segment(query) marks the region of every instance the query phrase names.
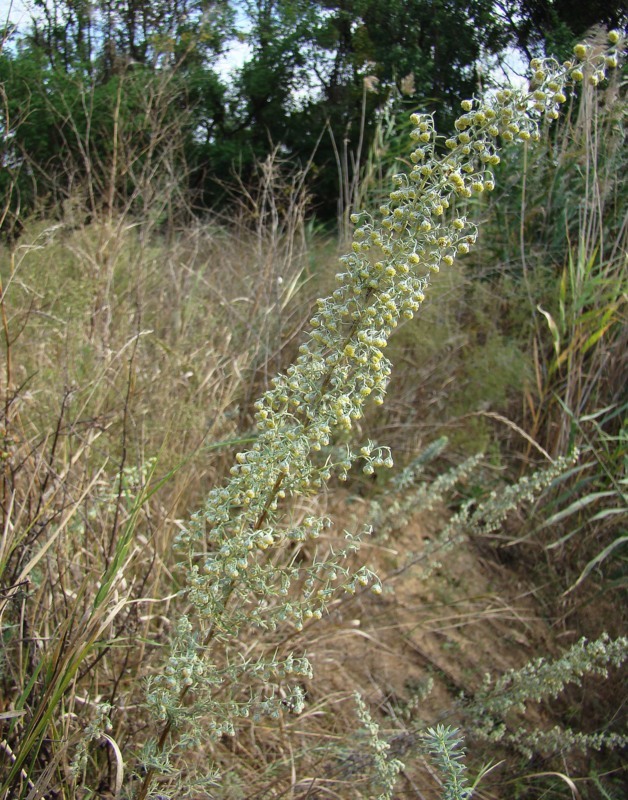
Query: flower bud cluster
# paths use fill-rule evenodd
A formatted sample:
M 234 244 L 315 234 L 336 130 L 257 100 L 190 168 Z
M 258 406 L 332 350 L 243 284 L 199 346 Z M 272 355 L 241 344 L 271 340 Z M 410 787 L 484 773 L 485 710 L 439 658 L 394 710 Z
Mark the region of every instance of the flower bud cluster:
M 619 59 L 623 51 L 624 39 L 622 32 L 618 30 L 611 30 L 608 35 L 609 48 L 602 52 L 596 51 L 592 45 L 583 43 L 577 44 L 574 48 L 575 61 L 567 62 L 563 65 L 570 70 L 570 78 L 576 82 L 587 81 L 591 86 L 596 87 L 607 78 L 607 70 L 616 68 L 619 63 Z
M 282 696 L 275 690 L 279 683 L 286 678 L 311 678 L 312 669 L 308 659 L 290 654 L 283 660 L 277 657 L 261 658 L 254 662 L 239 660 L 218 667 L 206 658 L 205 649 L 194 633 L 188 618 L 184 616 L 178 622 L 176 643 L 162 673 L 151 678 L 147 695 L 147 703 L 154 716 L 175 726 L 185 723 L 192 723 L 191 732 L 187 738 L 194 735 L 194 719 L 203 717 L 203 728 L 197 731 L 199 737 L 209 737 L 216 740 L 225 735 L 233 735 L 235 719 L 248 717 L 251 713 L 251 702 L 247 689 L 252 679 L 257 679 L 268 687 L 273 687 L 263 701 L 264 712 L 276 718 L 284 707 L 288 707 L 292 710 L 303 708 L 303 691 L 297 686 Z M 213 697 L 210 688 L 217 688 L 228 682 L 231 686 L 245 686 L 242 697 Z M 181 689 L 199 688 L 200 684 L 205 687 L 205 692 L 197 694 L 194 706 L 182 702 Z
M 363 473 L 370 476 L 374 474 L 376 469 L 384 467 L 390 470 L 393 466 L 393 461 L 390 449 L 389 447 L 377 447 L 370 441 L 360 449 L 360 454 L 363 458 L 365 462 L 363 469 Z

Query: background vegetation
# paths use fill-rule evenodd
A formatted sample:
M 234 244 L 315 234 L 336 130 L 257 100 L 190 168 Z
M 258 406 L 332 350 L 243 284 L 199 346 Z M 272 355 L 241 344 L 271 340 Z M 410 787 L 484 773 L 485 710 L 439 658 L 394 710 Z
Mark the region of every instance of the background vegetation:
M 508 44 L 535 55 L 551 47 L 564 57 L 591 23 L 620 23 L 620 4 L 589 4 L 579 16 L 562 3 L 163 3 L 38 3 L 35 21 L 7 34 L 0 57 L 2 115 L 2 389 L 0 519 L 0 783 L 4 798 L 132 797 L 156 755 L 145 750 L 156 725 L 146 708 L 146 678 L 162 672 L 168 642 L 189 607 L 172 542 L 211 489 L 222 484 L 237 453 L 255 439 L 253 402 L 295 357 L 316 298 L 330 292 L 353 206 L 378 203 L 405 148 L 406 108 L 433 111 L 445 133 L 461 99 L 489 86 Z M 389 345 L 395 367 L 385 406 L 371 408 L 351 436 L 391 446 L 397 467 L 354 475 L 290 509 L 294 526 L 312 514 L 330 515 L 335 524 L 315 541 L 293 546 L 295 562 L 327 557 L 368 523 L 374 532 L 346 562 L 356 572 L 366 563 L 379 577 L 382 590 L 335 598 L 324 618 L 239 642 L 241 658 L 254 665 L 272 651 L 310 657 L 316 678 L 295 672 L 307 700 L 303 713 L 291 716 L 287 681 L 278 683 L 286 714 L 238 719 L 236 733 L 204 738 L 157 779 L 152 797 L 383 797 L 396 778 L 394 797 L 462 797 L 465 783 L 437 761 L 457 737 L 446 725 L 464 731 L 471 784 L 479 798 L 618 798 L 624 796 L 625 675 L 618 652 L 578 673 L 578 640 L 626 634 L 626 205 L 623 83 L 618 75 L 598 90 L 585 86 L 538 146 L 508 151 L 496 171 L 497 192 L 470 200 L 465 212 L 482 227 L 479 245 L 463 264 L 440 274 L 417 319 L 399 327 Z M 528 691 L 525 708 L 504 676 L 536 658 L 559 659 L 558 674 L 575 676 L 564 691 L 546 674 L 543 695 Z M 499 507 L 507 491 L 576 447 L 580 455 L 540 498 Z M 236 38 L 248 44 L 247 56 L 230 83 L 218 63 Z M 265 677 L 252 670 L 243 692 L 265 692 Z M 222 773 L 219 782 L 208 786 L 208 761 Z
M 318 219 L 330 220 L 356 202 L 351 193 L 377 131 L 377 121 L 392 105 L 399 111 L 432 111 L 442 132 L 457 114 L 459 99 L 491 85 L 511 46 L 530 58 L 548 48 L 561 59 L 568 56 L 574 40 L 595 24 L 620 25 L 623 4 L 617 0 L 588 4 L 573 14 L 570 3 L 484 0 L 440 2 L 375 0 L 328 2 L 293 0 L 143 2 L 35 0 L 31 19 L 5 29 L 6 41 L 0 56 L 0 81 L 3 87 L 3 169 L 0 191 L 12 200 L 4 228 L 35 211 L 57 212 L 64 200 L 82 194 L 84 214 L 95 215 L 130 207 L 140 215 L 148 204 L 147 190 L 159 195 L 164 183 L 176 178 L 194 212 L 202 212 L 223 202 L 225 177 L 236 172 L 248 183 L 257 163 L 280 147 L 282 157 L 299 166 L 311 165 L 309 185 Z

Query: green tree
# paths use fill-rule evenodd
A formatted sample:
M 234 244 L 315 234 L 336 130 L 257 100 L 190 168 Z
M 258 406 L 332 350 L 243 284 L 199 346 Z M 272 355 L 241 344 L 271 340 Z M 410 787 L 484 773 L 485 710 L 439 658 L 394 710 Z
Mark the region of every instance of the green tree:
M 529 57 L 534 54 L 553 53 L 557 56 L 567 58 L 574 43 L 596 25 L 602 25 L 609 29 L 623 27 L 627 21 L 625 3 L 620 0 L 589 0 L 585 3 L 574 0 L 496 0 L 495 7 L 505 23 L 515 45 Z
M 315 151 L 313 191 L 321 217 L 334 218 L 337 198 L 357 176 L 375 132 L 378 111 L 390 107 L 391 96 L 406 110 L 432 113 L 441 131 L 450 130 L 459 97 L 473 95 L 487 78 L 480 67 L 513 44 L 528 53 L 552 49 L 562 56 L 570 50 L 572 39 L 595 23 L 621 24 L 624 19 L 620 0 L 597 0 L 574 9 L 568 0 L 243 0 L 34 0 L 36 15 L 0 55 L 0 79 L 4 101 L 1 191 L 13 187 L 13 208 L 28 211 L 44 198 L 50 206 L 79 185 L 92 197 L 90 211 L 97 211 L 97 198 L 118 196 L 125 204 L 137 188 L 137 166 L 155 155 L 154 142 L 165 140 L 155 124 L 171 131 L 177 119 L 195 201 L 206 207 L 221 197 L 219 183 L 237 164 L 242 180 L 253 174 L 253 163 L 281 145 L 284 158 L 306 163 Z M 217 61 L 237 39 L 247 42 L 250 54 L 230 85 L 217 68 Z M 112 178 L 112 159 L 119 160 L 123 138 L 133 145 L 133 155 L 125 151 L 136 167 Z M 147 113 L 148 98 L 169 98 L 163 114 Z
M 282 142 L 293 157 L 307 158 L 319 141 L 321 133 L 328 125 L 331 135 L 318 143 L 319 198 L 337 198 L 337 170 L 328 168 L 339 160 L 338 150 L 346 145 L 356 160 L 367 153 L 378 109 L 386 104 L 392 92 L 403 90 L 404 104 L 435 113 L 438 124 L 447 129 L 455 116 L 457 98 L 470 95 L 478 88 L 478 65 L 483 57 L 501 51 L 510 36 L 503 20 L 495 11 L 492 0 L 437 0 L 318 0 L 312 3 L 270 1 L 258 3 L 253 28 L 256 39 L 252 57 L 242 71 L 240 89 L 252 108 L 247 121 L 252 127 L 252 139 L 259 144 L 270 139 Z M 294 79 L 307 90 L 294 94 Z M 365 79 L 378 91 L 365 93 Z
M 38 0 L 39 16 L 0 53 L 0 81 L 4 103 L 3 126 L 3 167 L 8 168 L 0 182 L 0 189 L 13 212 L 28 213 L 38 205 L 56 209 L 66 196 L 78 192 L 86 198 L 88 214 L 110 211 L 116 204 L 128 209 L 146 189 L 149 174 L 154 174 L 155 159 L 171 158 L 177 145 L 179 160 L 187 143 L 189 149 L 201 124 L 190 115 L 192 105 L 206 129 L 223 115 L 223 88 L 212 65 L 230 29 L 231 13 L 228 3 L 185 0 L 179 3 L 111 2 L 88 3 L 81 0 Z M 176 169 L 181 181 L 186 179 L 187 169 Z

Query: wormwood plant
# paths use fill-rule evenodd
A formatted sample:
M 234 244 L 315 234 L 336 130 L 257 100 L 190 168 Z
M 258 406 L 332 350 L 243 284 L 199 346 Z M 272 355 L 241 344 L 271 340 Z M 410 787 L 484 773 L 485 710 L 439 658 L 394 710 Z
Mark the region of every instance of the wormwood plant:
M 462 735 L 455 727 L 440 725 L 428 727 L 420 737 L 417 743 L 418 748 L 432 758 L 439 771 L 443 789 L 442 800 L 469 800 L 473 795 L 475 786 L 481 779 L 484 771 L 477 777 L 474 786 L 470 786 L 464 761 L 465 752 Z M 357 715 L 367 740 L 365 750 L 371 754 L 370 775 L 370 793 L 377 791 L 377 800 L 391 800 L 399 772 L 403 771 L 404 763 L 390 755 L 391 744 L 381 737 L 379 727 L 372 718 L 362 698 L 356 694 Z
M 377 790 L 377 800 L 391 800 L 398 774 L 403 768 L 403 763 L 397 759 L 389 757 L 388 752 L 391 746 L 380 737 L 378 725 L 372 718 L 366 705 L 358 693 L 355 697 L 357 709 L 357 715 L 367 739 L 366 746 L 372 755 L 374 779 L 371 784 L 371 791 Z
M 531 91 L 502 90 L 486 100 L 463 100 L 455 136 L 441 140 L 429 115 L 413 114 L 411 171 L 393 176 L 394 190 L 375 216 L 364 211 L 351 217 L 356 227 L 351 253 L 342 258 L 337 290 L 319 301 L 306 342 L 301 345 L 298 357 L 255 405 L 258 435 L 252 449 L 238 453 L 227 485 L 215 488 L 177 541 L 183 557 L 190 612 L 179 620 L 164 671 L 151 678 L 146 701 L 162 729 L 143 755 L 146 771 L 137 798 L 147 798 L 157 772 L 172 770 L 176 758 L 208 736 L 213 739 L 234 733 L 239 718 L 262 714 L 277 718 L 286 710 L 301 712 L 305 699 L 300 680 L 312 674 L 307 657 L 292 655 L 285 637 L 253 661 L 242 646 L 256 631 L 275 632 L 290 624 L 298 631 L 323 615 L 337 592 L 354 593 L 366 585 L 379 594 L 382 585 L 366 567 L 353 574 L 345 565 L 345 557 L 359 546 L 359 541 L 346 533 L 346 543 L 323 557 L 299 558 L 301 544 L 318 538 L 330 523 L 325 517 L 296 517 L 289 502 L 316 493 L 334 476 L 343 481 L 357 461 L 366 475 L 393 464 L 389 449 L 368 443 L 358 451 L 343 443 L 368 402 L 383 403 L 392 366 L 383 351 L 396 326 L 418 312 L 431 274 L 469 252 L 478 235 L 476 225 L 457 209 L 458 201 L 494 189 L 493 167 L 499 163 L 501 142 L 539 140 L 542 121 L 556 119 L 568 87 L 585 79 L 595 86 L 604 79 L 606 68 L 617 66 L 621 34 L 611 31 L 609 50 L 600 54 L 584 44 L 575 47 L 575 60 L 561 64 L 552 59 L 533 59 Z M 255 679 L 262 681 L 263 691 L 256 694 L 249 689 Z
M 428 752 L 432 755 L 439 768 L 440 772 L 444 779 L 444 791 L 442 796 L 443 800 L 467 800 L 473 796 L 473 788 L 469 786 L 464 763 L 464 750 L 462 746 L 462 739 L 457 730 L 448 726 L 438 725 L 434 728 L 428 728 L 425 737 L 425 741 Z
M 535 730 L 529 731 L 518 725 L 514 730 L 507 723 L 508 715 L 517 711 L 524 713 L 527 703 L 558 697 L 568 684 L 580 682 L 585 675 L 607 678 L 610 667 L 619 667 L 628 657 L 628 638 L 620 637 L 614 641 L 605 633 L 598 640 L 590 642 L 583 638 L 555 660 L 535 659 L 518 670 L 510 670 L 495 681 L 487 674 L 481 689 L 475 694 L 468 710 L 473 735 L 495 742 L 507 742 L 515 746 L 528 757 L 538 750 L 566 750 L 572 748 L 588 749 L 625 748 L 628 743 L 628 736 L 606 731 L 589 734 L 557 726 L 548 731 Z

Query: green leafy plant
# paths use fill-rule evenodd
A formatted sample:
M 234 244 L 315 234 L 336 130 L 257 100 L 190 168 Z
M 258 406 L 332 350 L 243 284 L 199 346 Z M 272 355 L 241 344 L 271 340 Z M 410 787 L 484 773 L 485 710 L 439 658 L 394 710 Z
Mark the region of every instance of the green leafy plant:
M 473 796 L 473 790 L 468 783 L 464 761 L 464 751 L 461 746 L 462 738 L 457 730 L 448 726 L 438 725 L 434 728 L 429 728 L 425 735 L 425 741 L 428 751 L 434 759 L 444 780 L 442 800 L 467 800 Z

